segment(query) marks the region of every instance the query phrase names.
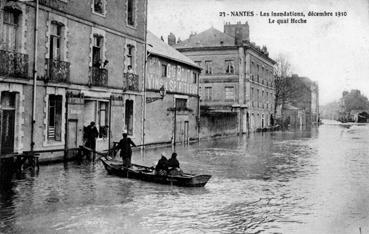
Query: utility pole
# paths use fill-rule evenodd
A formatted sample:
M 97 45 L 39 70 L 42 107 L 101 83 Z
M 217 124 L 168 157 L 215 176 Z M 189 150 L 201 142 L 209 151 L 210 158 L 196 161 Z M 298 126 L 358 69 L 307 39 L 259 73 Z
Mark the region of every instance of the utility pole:
M 35 0 L 35 16 L 34 37 L 34 54 L 33 75 L 33 93 L 32 114 L 31 135 L 31 151 L 33 152 L 34 151 L 35 141 L 34 143 L 35 137 L 35 132 L 36 116 L 36 112 L 37 84 L 37 63 L 38 63 L 37 59 L 38 47 L 37 49 L 38 37 L 38 25 L 39 5 L 39 0 Z

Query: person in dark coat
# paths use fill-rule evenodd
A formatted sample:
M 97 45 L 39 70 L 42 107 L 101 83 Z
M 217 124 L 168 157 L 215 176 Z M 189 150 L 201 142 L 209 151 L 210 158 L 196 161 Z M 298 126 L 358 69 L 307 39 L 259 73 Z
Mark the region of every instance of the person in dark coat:
M 95 122 L 92 121 L 86 128 L 85 131 L 86 131 L 85 135 L 86 139 L 86 147 L 93 149 L 95 152 L 96 148 L 96 138 L 97 138 L 99 134 L 97 129 L 95 125 Z
M 155 168 L 155 173 L 161 175 L 165 175 L 167 174 L 168 166 L 168 162 L 167 157 L 166 159 L 164 152 L 163 154 L 162 152 L 161 157 L 158 162 Z
M 180 165 L 178 160 L 177 159 L 177 153 L 174 152 L 171 157 L 168 161 L 168 174 L 173 176 L 176 175 L 182 175 L 183 173 L 181 169 L 180 170 Z
M 177 159 L 177 153 L 174 152 L 171 157 L 168 161 L 168 167 L 171 169 L 180 168 L 179 163 L 179 161 Z
M 116 148 L 120 150 L 120 155 L 123 161 L 123 166 L 126 167 L 131 167 L 131 160 L 132 152 L 131 145 L 135 147 L 137 146 L 135 144 L 129 137 L 128 138 L 126 133 L 123 133 L 123 140 L 122 138 L 116 147 Z

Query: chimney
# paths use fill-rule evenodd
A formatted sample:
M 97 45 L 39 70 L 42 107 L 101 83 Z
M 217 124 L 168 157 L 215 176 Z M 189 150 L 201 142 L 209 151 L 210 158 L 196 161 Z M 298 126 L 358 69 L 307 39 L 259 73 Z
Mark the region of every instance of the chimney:
M 172 46 L 176 44 L 176 38 L 174 34 L 172 33 L 171 32 L 168 36 L 168 45 Z
M 235 38 L 235 44 L 238 45 L 244 41 L 250 41 L 249 32 L 249 27 L 248 22 L 245 22 L 245 24 L 243 24 L 239 21 L 235 24 L 231 24 L 230 22 L 226 22 L 224 26 L 224 33 L 228 34 L 230 36 Z

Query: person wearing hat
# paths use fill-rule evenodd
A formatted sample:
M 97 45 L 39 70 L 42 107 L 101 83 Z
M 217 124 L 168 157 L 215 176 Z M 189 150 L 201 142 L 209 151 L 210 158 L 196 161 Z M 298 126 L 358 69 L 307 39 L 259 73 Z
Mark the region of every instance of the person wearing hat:
M 131 145 L 135 147 L 136 147 L 135 143 L 128 137 L 126 132 L 125 131 L 122 135 L 123 137 L 115 148 L 120 150 L 120 157 L 122 158 L 124 167 L 131 167 L 131 160 L 132 152 Z
M 164 152 L 163 154 L 162 152 L 161 157 L 158 162 L 155 168 L 155 173 L 159 175 L 165 175 L 167 174 L 168 166 L 168 161 Z

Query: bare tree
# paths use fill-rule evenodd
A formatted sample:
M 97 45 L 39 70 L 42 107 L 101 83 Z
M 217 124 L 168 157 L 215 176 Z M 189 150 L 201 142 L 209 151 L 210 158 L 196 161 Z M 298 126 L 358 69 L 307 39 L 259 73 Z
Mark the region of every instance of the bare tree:
M 282 109 L 285 104 L 287 99 L 288 99 L 288 94 L 291 92 L 290 87 L 287 81 L 287 77 L 291 75 L 291 65 L 288 60 L 286 55 L 280 54 L 279 54 L 276 60 L 275 71 L 275 98 L 274 113 L 276 114 L 278 104 L 279 105 L 281 105 Z M 281 113 L 282 115 L 282 120 L 283 118 L 283 110 Z

